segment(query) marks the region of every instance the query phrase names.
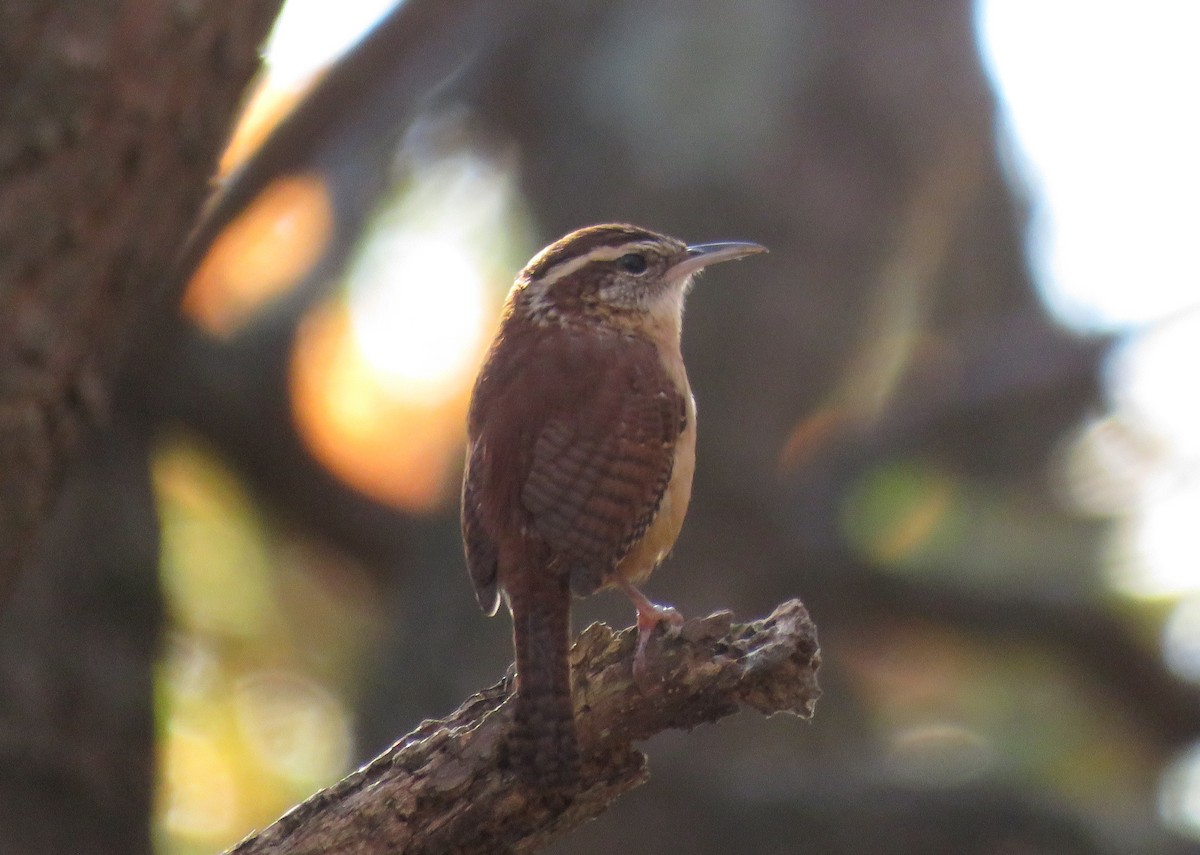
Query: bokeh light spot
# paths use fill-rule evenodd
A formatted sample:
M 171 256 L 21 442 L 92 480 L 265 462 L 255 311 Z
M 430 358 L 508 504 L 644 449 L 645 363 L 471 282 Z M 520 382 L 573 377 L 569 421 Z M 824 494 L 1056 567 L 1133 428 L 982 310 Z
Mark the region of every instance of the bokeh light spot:
M 212 741 L 199 734 L 178 726 L 168 728 L 161 748 L 163 769 L 160 798 L 159 819 L 163 832 L 183 839 L 204 843 L 225 838 L 235 831 L 235 823 L 238 817 L 238 794 L 235 776 L 229 763 Z
M 1164 627 L 1163 634 L 1163 646 L 1164 658 L 1168 667 L 1178 676 L 1195 683 L 1200 683 L 1200 595 L 1193 595 L 1175 605 Z
M 1075 509 L 1090 515 L 1106 517 L 1132 513 L 1137 510 L 1145 487 L 1146 474 L 1162 456 L 1160 444 L 1123 418 L 1111 414 L 1090 421 L 1081 427 L 1064 445 L 1057 462 L 1066 498 Z
M 300 329 L 291 369 L 291 393 L 297 426 L 313 454 L 343 481 L 376 499 L 412 511 L 430 510 L 450 495 L 452 463 L 456 463 L 461 453 L 469 386 L 464 379 L 432 403 L 394 395 L 355 343 L 348 309 L 339 302 L 309 315 Z
M 1115 404 L 1164 445 L 1172 458 L 1189 462 L 1193 471 L 1200 467 L 1200 384 L 1196 384 L 1196 367 L 1200 365 L 1200 313 L 1192 313 L 1163 324 L 1132 338 L 1114 353 L 1110 363 L 1109 379 Z M 1200 299 L 1200 279 L 1194 293 Z
M 295 672 L 255 672 L 240 679 L 234 688 L 233 701 L 236 720 L 244 740 L 255 756 L 264 767 L 288 779 L 299 787 L 313 787 L 323 785 L 345 769 L 350 759 L 352 744 L 347 712 L 335 696 L 318 683 Z
M 783 444 L 778 459 L 778 465 L 783 472 L 793 472 L 800 469 L 813 460 L 820 460 L 823 453 L 828 452 L 831 446 L 846 433 L 853 431 L 856 415 L 847 408 L 833 405 L 822 407 L 797 422 Z
M 161 851 L 189 855 L 220 851 L 345 771 L 352 748 L 351 724 L 343 695 L 357 687 L 364 649 L 378 639 L 377 592 L 364 586 L 355 567 L 328 549 L 316 549 L 290 532 L 268 525 L 236 478 L 204 447 L 179 435 L 166 437 L 154 453 L 153 472 L 163 536 L 161 571 L 171 619 L 156 680 L 156 713 L 160 722 L 162 764 L 155 820 Z
M 219 336 L 230 336 L 264 304 L 296 284 L 321 256 L 332 231 L 332 211 L 323 179 L 316 175 L 296 175 L 279 179 L 267 187 L 217 238 L 189 284 L 183 302 L 184 312 L 208 333 Z
M 152 469 L 157 495 L 162 538 L 161 569 L 164 588 L 174 619 L 189 629 L 220 636 L 243 636 L 261 631 L 264 618 L 272 613 L 272 599 L 268 579 L 269 558 L 264 534 L 251 503 L 233 476 L 213 458 L 185 443 L 171 443 L 161 448 L 154 456 Z
M 1138 3 L 1093 3 L 1082 0 L 986 0 L 977 6 L 981 49 L 996 86 L 1015 147 L 1015 176 L 1034 190 L 1030 248 L 1031 261 L 1046 304 L 1064 324 L 1083 330 L 1107 329 L 1159 319 L 1195 303 L 1200 282 L 1200 254 L 1196 250 L 1196 235 L 1200 233 L 1200 157 L 1200 126 L 1194 108 L 1196 81 L 1200 79 L 1200 53 L 1193 42 L 1200 27 L 1200 4 L 1163 0 Z
M 351 284 L 349 310 L 352 333 L 365 361 L 376 371 L 382 384 L 395 395 L 435 401 L 455 395 L 477 365 L 479 345 L 485 332 L 484 306 L 488 291 L 481 272 L 461 246 L 441 236 L 388 230 L 366 247 L 360 264 L 375 270 L 376 276 L 355 276 Z
M 1200 157 L 1200 127 L 1194 106 L 1200 59 L 1194 43 L 1200 24 L 1200 5 L 1172 0 L 1150 0 L 1144 3 L 1089 3 L 1082 0 L 982 0 L 976 5 L 979 46 L 999 97 L 1010 175 L 1030 202 L 1029 262 L 1045 306 L 1063 325 L 1086 332 L 1124 332 L 1129 336 L 1113 358 L 1107 388 L 1115 408 L 1109 426 L 1081 437 L 1069 461 L 1072 495 L 1080 509 L 1117 517 L 1108 557 L 1110 583 L 1121 593 L 1138 597 L 1171 597 L 1200 589 L 1200 555 L 1192 533 L 1200 513 L 1200 390 L 1193 375 L 1200 358 L 1200 258 L 1195 237 L 1200 233 Z
M 513 176 L 506 167 L 467 150 L 445 150 L 462 139 L 460 114 L 427 117 L 417 122 L 401 156 L 413 159 L 411 181 L 376 211 L 364 240 L 346 272 L 344 286 L 337 298 L 311 312 L 300 328 L 292 358 L 291 395 L 298 430 L 316 457 L 343 481 L 377 499 L 411 511 L 429 511 L 450 497 L 459 470 L 470 389 L 514 268 L 512 235 L 521 222 Z
M 957 722 L 926 722 L 899 730 L 892 738 L 889 761 L 898 776 L 919 786 L 951 786 L 962 785 L 987 773 L 995 761 L 994 749 L 980 733 Z
M 1176 489 L 1156 496 L 1139 512 L 1116 522 L 1109 557 L 1109 576 L 1112 586 L 1122 593 L 1139 598 L 1156 598 L 1175 597 L 1200 590 L 1200 546 L 1196 542 L 1195 531 L 1200 511 L 1200 482 L 1193 480 L 1186 489 Z
M 1196 840 L 1200 840 L 1200 745 L 1194 745 L 1171 765 L 1163 776 L 1159 792 L 1159 811 L 1165 822 L 1177 831 Z
M 350 47 L 394 7 L 399 5 L 400 0 L 339 0 L 335 9 L 325 0 L 286 0 L 264 48 L 264 58 L 270 69 L 271 75 L 285 82 L 301 81 L 309 78 Z
M 885 564 L 900 563 L 910 560 L 931 546 L 932 541 L 945 533 L 944 524 L 955 499 L 955 485 L 948 475 L 910 463 L 899 463 L 880 467 L 870 472 L 849 496 L 843 514 L 843 521 L 849 541 L 872 560 Z
M 293 109 L 307 89 L 301 85 L 288 85 L 269 74 L 261 76 L 254 82 L 230 139 L 221 155 L 217 171 L 218 178 L 223 179 L 230 177 L 237 167 L 251 156 L 280 121 Z

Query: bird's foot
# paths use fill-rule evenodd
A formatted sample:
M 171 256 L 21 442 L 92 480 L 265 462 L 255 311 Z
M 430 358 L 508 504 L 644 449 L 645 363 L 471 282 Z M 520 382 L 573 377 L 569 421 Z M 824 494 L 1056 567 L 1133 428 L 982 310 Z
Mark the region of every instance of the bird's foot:
M 647 659 L 647 650 L 649 642 L 660 624 L 667 624 L 668 630 L 680 627 L 685 622 L 682 614 L 673 607 L 656 604 L 651 601 L 635 587 L 623 579 L 618 584 L 634 604 L 637 611 L 638 640 L 632 668 L 634 681 L 643 692 L 653 686 L 653 679 Z

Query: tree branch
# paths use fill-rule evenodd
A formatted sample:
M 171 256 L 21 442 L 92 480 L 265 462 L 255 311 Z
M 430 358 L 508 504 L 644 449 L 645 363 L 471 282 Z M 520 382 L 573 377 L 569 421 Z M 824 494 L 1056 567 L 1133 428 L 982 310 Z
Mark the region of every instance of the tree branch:
M 631 629 L 615 634 L 604 624 L 594 624 L 582 633 L 572 649 L 576 715 L 585 756 L 583 790 L 564 812 L 552 813 L 516 782 L 504 763 L 502 746 L 511 724 L 512 676 L 470 698 L 446 720 L 425 722 L 370 763 L 333 786 L 317 794 L 232 850 L 235 855 L 299 855 L 306 853 L 482 853 L 535 851 L 604 811 L 616 797 L 649 779 L 645 757 L 631 744 L 670 728 L 687 729 L 731 715 L 744 705 L 768 715 L 786 711 L 810 719 L 819 691 L 816 679 L 820 658 L 814 626 L 801 602 L 790 599 L 761 621 L 735 625 L 728 611 L 686 622 L 677 634 L 656 637 L 650 651 L 656 685 L 642 692 L 632 680 L 631 665 L 637 633 Z

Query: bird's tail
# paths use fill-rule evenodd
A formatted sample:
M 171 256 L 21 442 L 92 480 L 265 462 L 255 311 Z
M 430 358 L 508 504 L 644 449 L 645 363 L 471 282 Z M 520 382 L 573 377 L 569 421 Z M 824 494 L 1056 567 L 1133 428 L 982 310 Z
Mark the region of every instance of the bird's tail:
M 570 642 L 570 590 L 567 576 L 546 571 L 532 572 L 521 573 L 522 583 L 506 591 L 513 617 L 517 673 L 517 693 L 513 731 L 510 738 L 510 755 L 519 775 L 527 786 L 556 803 L 567 803 L 578 789 L 580 777 L 580 752 L 575 722 L 568 655 Z

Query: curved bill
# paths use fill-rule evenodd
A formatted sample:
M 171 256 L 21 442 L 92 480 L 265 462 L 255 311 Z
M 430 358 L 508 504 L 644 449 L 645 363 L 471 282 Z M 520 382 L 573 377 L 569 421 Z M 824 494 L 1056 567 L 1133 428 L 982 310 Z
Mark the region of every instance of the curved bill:
M 739 259 L 750 255 L 768 252 L 767 248 L 759 244 L 751 242 L 721 242 L 719 243 L 700 244 L 688 246 L 685 256 L 670 268 L 669 274 L 672 279 L 677 279 L 691 275 L 706 267 L 716 263 Z

